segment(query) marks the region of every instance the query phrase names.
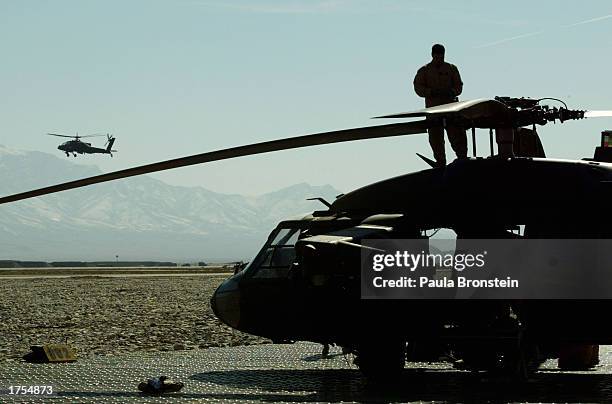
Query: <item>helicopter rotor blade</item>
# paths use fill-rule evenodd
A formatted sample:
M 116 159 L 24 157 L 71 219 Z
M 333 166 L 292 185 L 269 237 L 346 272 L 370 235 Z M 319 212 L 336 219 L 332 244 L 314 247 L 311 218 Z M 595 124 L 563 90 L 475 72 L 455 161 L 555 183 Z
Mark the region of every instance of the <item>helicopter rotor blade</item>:
M 601 110 L 599 111 L 585 111 L 584 116 L 585 118 L 598 117 L 612 117 L 612 110 Z
M 45 135 L 49 135 L 59 137 L 71 138 L 75 138 L 75 136 L 64 135 L 52 133 L 48 133 Z
M 425 117 L 429 120 L 433 119 L 442 120 L 447 120 L 451 125 L 466 128 L 493 128 L 501 126 L 512 126 L 515 124 L 513 120 L 513 110 L 503 103 L 497 100 L 491 99 L 478 99 L 466 101 L 455 102 L 427 108 L 421 110 L 375 117 L 374 119 L 387 118 L 402 118 Z
M 373 119 L 402 118 L 437 116 L 456 114 L 466 115 L 467 118 L 472 118 L 485 116 L 489 117 L 493 112 L 504 111 L 508 108 L 499 101 L 488 99 L 474 99 L 476 100 L 462 101 L 450 103 L 408 112 L 373 117 Z
M 56 136 L 59 137 L 72 138 L 77 139 L 81 138 L 94 137 L 105 136 L 101 134 L 89 135 L 78 135 L 78 134 L 73 136 L 69 135 L 64 135 L 52 133 L 47 133 L 46 135 Z
M 86 178 L 7 196 L 0 198 L 0 204 L 11 202 L 57 192 L 109 181 L 181 167 L 228 159 L 277 151 L 320 145 L 369 139 L 426 133 L 428 128 L 440 124 L 435 120 L 423 120 L 414 122 L 400 123 L 340 130 L 300 136 L 258 143 L 218 150 L 140 166 Z

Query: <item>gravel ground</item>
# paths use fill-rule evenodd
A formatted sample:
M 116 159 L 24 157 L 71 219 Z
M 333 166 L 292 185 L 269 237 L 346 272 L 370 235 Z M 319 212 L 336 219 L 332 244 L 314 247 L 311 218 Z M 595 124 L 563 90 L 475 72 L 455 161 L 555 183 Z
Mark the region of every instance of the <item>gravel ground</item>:
M 77 351 L 77 356 L 82 357 L 117 354 L 126 352 L 186 350 L 219 346 L 233 346 L 267 342 L 267 340 L 233 330 L 221 323 L 211 311 L 209 300 L 213 292 L 223 278 L 218 276 L 200 276 L 196 277 L 123 278 L 104 278 L 98 277 L 51 279 L 0 279 L 0 361 L 20 360 L 23 355 L 30 351 L 29 346 L 68 341 Z

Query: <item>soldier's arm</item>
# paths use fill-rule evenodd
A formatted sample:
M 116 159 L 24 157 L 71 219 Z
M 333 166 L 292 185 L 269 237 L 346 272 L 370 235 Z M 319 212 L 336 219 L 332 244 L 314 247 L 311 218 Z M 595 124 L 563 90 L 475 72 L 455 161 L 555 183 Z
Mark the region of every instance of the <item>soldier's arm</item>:
M 417 71 L 413 82 L 414 88 L 417 95 L 424 98 L 431 95 L 431 89 L 427 85 L 425 74 L 423 68 L 422 68 Z
M 452 85 L 452 89 L 454 93 L 454 96 L 459 96 L 462 92 L 463 87 L 463 83 L 459 72 L 456 66 L 453 65 Z

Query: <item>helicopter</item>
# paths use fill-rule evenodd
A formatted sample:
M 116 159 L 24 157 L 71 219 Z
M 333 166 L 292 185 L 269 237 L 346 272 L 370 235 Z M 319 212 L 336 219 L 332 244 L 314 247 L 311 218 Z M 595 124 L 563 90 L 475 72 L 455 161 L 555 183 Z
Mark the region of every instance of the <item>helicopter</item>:
M 210 302 L 214 314 L 229 327 L 283 343 L 303 340 L 336 345 L 355 355 L 355 363 L 366 376 L 373 379 L 392 379 L 401 373 L 407 360 L 434 360 L 444 350 L 463 362 L 466 369 L 496 371 L 524 378 L 545 359 L 559 357 L 562 344 L 612 344 L 612 325 L 600 319 L 600 313 L 612 309 L 612 300 L 591 299 L 573 300 L 535 299 L 459 300 L 362 299 L 360 261 L 368 239 L 420 239 L 427 242 L 430 235 L 440 229 L 452 230 L 458 239 L 505 239 L 510 237 L 560 239 L 579 238 L 612 239 L 608 207 L 612 191 L 612 132 L 605 132 L 593 158 L 566 160 L 546 158 L 535 125 L 612 115 L 612 111 L 571 110 L 565 105 L 556 108 L 542 103 L 547 99 L 499 97 L 451 103 L 416 111 L 382 116 L 377 119 L 426 118 L 421 120 L 333 131 L 239 146 L 140 166 L 2 197 L 0 204 L 138 175 L 197 164 L 302 147 L 377 138 L 427 133 L 429 127 L 453 125 L 472 131 L 472 157 L 456 160 L 443 168 L 419 153 L 430 168 L 377 182 L 339 196 L 332 202 L 316 197 L 325 207 L 306 216 L 280 221 L 252 261 L 240 267 L 215 290 Z M 489 129 L 490 157 L 477 157 L 476 129 Z
M 79 139 L 83 138 L 105 136 L 103 135 L 91 135 L 79 136 L 78 133 L 74 136 L 51 133 L 47 133 L 47 135 L 75 139 L 66 142 L 58 146 L 57 148 L 65 153 L 68 158 L 71 154 L 75 157 L 79 154 L 108 154 L 112 157 L 112 153 L 118 150 L 112 150 L 112 147 L 116 139 L 111 134 L 106 134 L 107 140 L 105 144 L 105 148 L 100 148 L 91 146 L 91 143 L 84 142 Z

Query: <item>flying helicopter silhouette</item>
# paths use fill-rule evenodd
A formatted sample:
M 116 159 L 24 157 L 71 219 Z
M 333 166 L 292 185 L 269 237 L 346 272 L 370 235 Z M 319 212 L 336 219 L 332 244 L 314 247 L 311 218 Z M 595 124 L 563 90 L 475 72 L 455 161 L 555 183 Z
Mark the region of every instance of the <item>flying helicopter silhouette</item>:
M 89 135 L 81 136 L 77 134 L 73 136 L 51 133 L 47 133 L 47 135 L 75 139 L 73 140 L 67 141 L 58 146 L 57 148 L 65 153 L 68 158 L 71 154 L 75 157 L 79 154 L 108 154 L 112 157 L 112 153 L 118 150 L 111 150 L 116 139 L 109 134 L 106 135 L 107 139 L 105 144 L 105 148 L 100 148 L 91 146 L 91 143 L 84 142 L 79 139 L 83 138 L 105 136 L 103 135 Z
M 546 159 L 535 126 L 601 116 L 612 116 L 612 111 L 587 111 L 544 105 L 545 99 L 498 97 L 458 102 L 410 112 L 377 117 L 383 119 L 426 118 L 422 120 L 326 132 L 229 148 L 145 165 L 2 197 L 0 204 L 157 171 L 263 153 L 333 143 L 426 133 L 429 127 L 453 125 L 472 131 L 472 158 L 457 160 L 444 167 L 436 167 L 433 161 L 421 155 L 431 168 L 384 180 L 339 196 L 332 202 L 320 199 L 325 208 L 309 215 L 280 222 L 250 263 L 222 282 L 210 299 L 214 314 L 230 327 L 281 342 L 304 340 L 338 345 L 355 354 L 357 366 L 370 378 L 397 376 L 406 362 L 434 347 L 449 349 L 472 370 L 498 370 L 523 376 L 537 367 L 542 359 L 556 356 L 562 343 L 612 344 L 612 325 L 600 320 L 600 313 L 612 309 L 612 301 L 505 300 L 473 301 L 363 300 L 360 294 L 360 259 L 364 240 L 380 238 L 395 239 L 424 238 L 437 229 L 451 229 L 459 238 L 612 238 L 612 229 L 607 211 L 612 191 L 612 136 L 605 131 L 593 158 L 578 160 Z M 477 128 L 489 129 L 490 157 L 477 157 L 475 140 Z

